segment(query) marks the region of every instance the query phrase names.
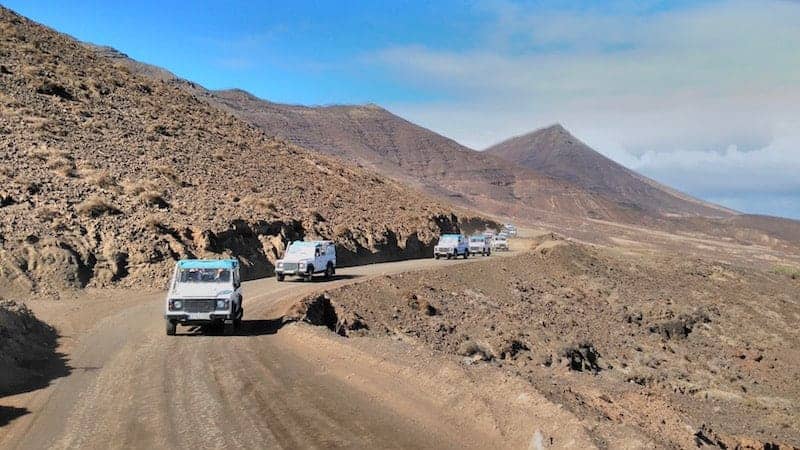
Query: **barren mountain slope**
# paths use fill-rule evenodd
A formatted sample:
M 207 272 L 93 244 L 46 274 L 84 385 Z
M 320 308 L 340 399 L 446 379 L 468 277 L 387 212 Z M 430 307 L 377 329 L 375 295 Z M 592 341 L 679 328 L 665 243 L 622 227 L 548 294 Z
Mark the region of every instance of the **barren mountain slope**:
M 507 140 L 488 148 L 486 152 L 511 162 L 575 184 L 593 192 L 601 194 L 621 203 L 627 204 L 659 214 L 684 216 L 726 217 L 736 213 L 725 208 L 698 200 L 660 184 L 626 168 L 597 152 L 573 136 L 560 125 L 554 125 L 549 127 Z
M 68 37 L 34 23 L 0 7 L 0 149 L 0 291 L 58 290 L 68 287 L 103 286 L 111 284 L 150 285 L 164 280 L 175 257 L 234 254 L 243 259 L 246 277 L 268 274 L 285 241 L 309 235 L 335 239 L 341 244 L 340 262 L 390 259 L 423 254 L 441 230 L 458 226 L 451 209 L 367 170 L 348 167 L 335 160 L 264 135 L 260 130 L 202 101 L 177 85 L 138 74 Z
M 497 214 L 512 215 L 522 218 L 539 218 L 549 213 L 583 217 L 594 217 L 619 220 L 639 213 L 568 183 L 465 147 L 451 140 L 403 119 L 376 105 L 308 107 L 267 102 L 240 90 L 206 92 L 205 98 L 256 125 L 265 131 L 307 148 L 372 167 L 386 175 L 424 188 L 428 192 Z
M 163 69 L 133 60 L 113 49 L 101 48 L 104 53 L 135 73 L 166 80 L 217 107 L 232 113 L 264 130 L 267 134 L 279 136 L 308 148 L 377 169 L 385 175 L 422 188 L 431 194 L 490 212 L 560 229 L 567 234 L 572 223 L 582 230 L 596 229 L 597 223 L 586 218 L 597 219 L 679 233 L 694 233 L 747 245 L 764 244 L 781 251 L 797 252 L 796 241 L 789 237 L 800 232 L 800 223 L 767 217 L 739 216 L 730 210 L 695 199 L 633 172 L 606 158 L 580 142 L 560 126 L 541 131 L 531 138 L 540 153 L 550 155 L 541 172 L 522 167 L 522 162 L 512 162 L 464 147 L 453 141 L 400 118 L 375 105 L 312 107 L 279 104 L 259 99 L 242 90 L 209 91 L 194 83 L 180 79 Z M 531 156 L 528 147 L 521 146 L 523 156 Z M 583 240 L 587 233 L 580 232 Z

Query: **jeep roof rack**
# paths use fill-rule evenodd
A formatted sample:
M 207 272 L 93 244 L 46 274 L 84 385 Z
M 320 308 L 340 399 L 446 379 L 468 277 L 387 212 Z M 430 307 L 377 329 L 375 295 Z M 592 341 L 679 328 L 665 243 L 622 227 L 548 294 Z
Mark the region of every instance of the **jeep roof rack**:
M 187 259 L 185 260 L 179 260 L 178 264 L 181 269 L 233 269 L 239 266 L 239 261 L 235 259 L 219 259 L 215 260 L 209 259 Z

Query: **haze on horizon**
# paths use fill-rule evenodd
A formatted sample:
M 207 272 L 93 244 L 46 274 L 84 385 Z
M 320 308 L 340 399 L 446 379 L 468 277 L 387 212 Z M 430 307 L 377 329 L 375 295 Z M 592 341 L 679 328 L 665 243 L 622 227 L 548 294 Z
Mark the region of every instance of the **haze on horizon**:
M 800 2 L 787 0 L 605 1 L 456 2 L 414 3 L 399 6 L 350 2 L 232 3 L 151 1 L 129 4 L 91 1 L 11 0 L 3 4 L 27 16 L 87 42 L 111 46 L 139 60 L 160 66 L 212 89 L 239 87 L 271 101 L 306 104 L 374 103 L 473 148 L 482 149 L 501 140 L 558 122 L 595 149 L 630 168 L 695 196 L 745 212 L 800 218 L 800 62 L 796 48 L 800 38 Z

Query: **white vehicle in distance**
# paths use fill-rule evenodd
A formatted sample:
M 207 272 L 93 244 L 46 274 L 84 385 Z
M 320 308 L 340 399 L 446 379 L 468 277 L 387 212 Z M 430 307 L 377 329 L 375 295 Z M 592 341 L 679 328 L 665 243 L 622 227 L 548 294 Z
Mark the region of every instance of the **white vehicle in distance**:
M 506 232 L 507 236 L 509 236 L 513 237 L 517 235 L 517 229 L 515 225 L 511 224 L 506 224 L 504 227 L 504 232 Z
M 282 259 L 276 260 L 275 270 L 277 281 L 283 281 L 287 275 L 300 277 L 309 282 L 314 274 L 323 273 L 326 279 L 330 279 L 335 275 L 336 261 L 336 252 L 335 245 L 330 241 L 294 241 L 288 246 Z
M 491 255 L 491 241 L 487 240 L 485 236 L 481 234 L 470 236 L 469 241 L 469 251 L 471 255 L 475 255 L 480 254 L 484 256 L 488 256 Z
M 462 234 L 442 234 L 438 243 L 434 249 L 434 255 L 435 259 L 439 259 L 441 257 L 445 257 L 448 259 L 455 258 L 462 255 L 465 260 L 469 255 L 469 247 L 467 239 Z
M 166 334 L 175 336 L 178 324 L 187 325 L 224 326 L 225 332 L 229 332 L 228 325 L 238 328 L 243 317 L 243 306 L 239 262 L 233 258 L 223 260 L 181 260 L 177 262 L 166 300 L 165 310 Z
M 507 237 L 503 232 L 493 238 L 492 243 L 492 249 L 496 251 L 508 251 L 509 247 Z

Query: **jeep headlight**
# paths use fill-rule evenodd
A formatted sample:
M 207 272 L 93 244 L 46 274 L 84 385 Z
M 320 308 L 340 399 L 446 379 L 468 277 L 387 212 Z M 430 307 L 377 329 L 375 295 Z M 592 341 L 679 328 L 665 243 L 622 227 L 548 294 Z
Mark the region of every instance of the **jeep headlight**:
M 283 268 L 283 261 L 279 261 L 277 264 L 278 269 L 279 268 Z
M 298 267 L 302 269 L 303 267 L 304 269 L 307 263 L 306 261 L 301 261 L 298 263 Z
M 170 303 L 170 309 L 174 310 L 178 310 L 182 309 L 182 301 L 180 300 L 171 300 Z
M 216 302 L 216 309 L 219 310 L 223 310 L 228 308 L 228 300 L 222 299 L 218 299 Z

